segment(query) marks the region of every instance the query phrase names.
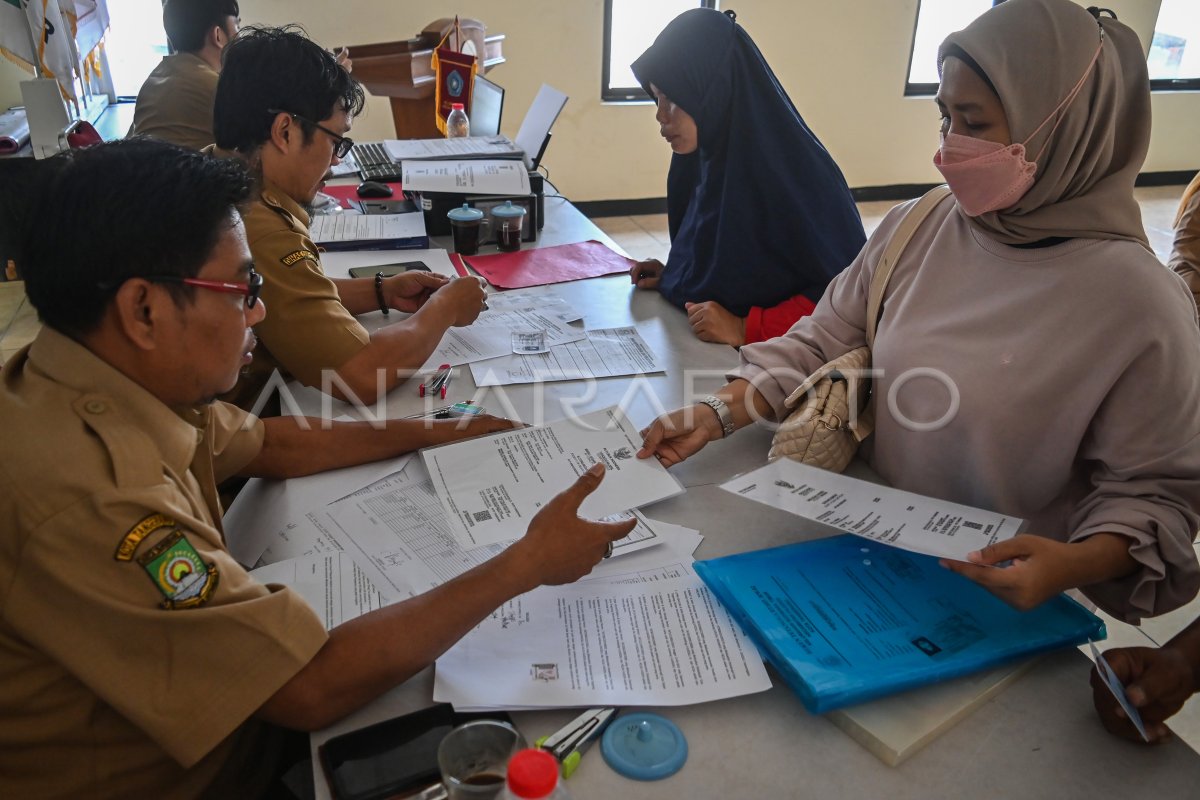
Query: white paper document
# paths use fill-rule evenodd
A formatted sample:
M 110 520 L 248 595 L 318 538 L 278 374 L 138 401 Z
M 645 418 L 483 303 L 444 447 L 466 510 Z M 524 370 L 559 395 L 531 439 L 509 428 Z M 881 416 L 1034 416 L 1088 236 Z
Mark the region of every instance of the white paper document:
M 310 224 L 310 236 L 316 244 L 333 244 L 363 241 L 401 240 L 426 237 L 423 211 L 398 214 L 372 214 L 368 215 L 338 214 L 320 215 L 313 218 Z
M 437 347 L 425 363 L 423 369 L 432 369 L 444 363 L 458 365 L 505 356 L 512 353 L 512 334 L 538 330 L 544 333 L 547 344 L 552 346 L 585 340 L 589 334 L 581 328 L 573 327 L 535 307 L 515 307 L 502 309 L 490 309 L 481 313 L 469 327 L 448 328 Z
M 268 548 L 279 543 L 280 532 L 285 532 L 309 511 L 340 499 L 349 493 L 403 468 L 413 456 L 407 453 L 399 457 L 320 473 L 284 481 L 253 478 L 243 487 L 222 519 L 230 554 L 243 566 L 254 566 Z M 296 552 L 289 555 L 279 555 L 270 561 L 302 554 Z
M 513 141 L 502 135 L 490 136 L 398 140 L 390 139 L 384 141 L 384 147 L 391 158 L 396 161 L 456 159 L 476 157 L 509 158 L 519 158 L 524 154 Z
M 421 451 L 423 459 L 445 510 L 452 533 L 463 547 L 472 548 L 515 540 L 523 535 L 531 519 L 542 507 L 598 461 L 607 469 L 601 485 L 584 500 L 579 514 L 593 519 L 651 503 L 684 492 L 683 486 L 654 459 L 636 459 L 642 440 L 637 428 L 615 407 L 540 427 L 517 429 Z
M 511 600 L 493 613 L 436 662 L 434 700 L 453 703 L 458 711 L 478 707 L 542 707 L 650 705 L 659 706 L 693 704 L 763 691 L 771 685 L 756 647 L 696 575 L 688 575 L 654 582 L 630 583 L 591 581 L 560 587 L 544 587 Z
M 907 492 L 820 469 L 783 458 L 727 482 L 721 488 L 759 502 L 838 529 L 910 551 L 965 562 L 969 553 L 1015 535 L 1022 523 L 1022 519 Z
M 403 187 L 407 191 L 508 195 L 528 195 L 530 191 L 529 172 L 520 160 L 485 159 L 468 160 L 404 161 L 402 172 Z
M 383 607 L 387 603 L 364 573 L 351 558 L 340 552 L 332 552 L 285 560 L 252 570 L 249 574 L 261 583 L 282 584 L 297 592 L 322 619 L 327 630 L 375 609 Z
M 588 330 L 586 339 L 550 348 L 549 353 L 537 355 L 512 355 L 471 364 L 473 379 L 478 387 L 631 375 L 663 372 L 663 367 L 634 327 Z
M 310 513 L 287 533 L 287 542 L 279 541 L 280 550 L 318 552 L 340 550 L 348 554 L 390 603 L 418 595 L 446 582 L 502 552 L 511 542 L 464 550 L 450 532 L 443 507 L 422 464 L 416 460 L 403 471 L 390 476 L 334 504 Z M 685 534 L 676 534 L 673 526 L 650 522 L 639 516 L 639 523 L 630 534 L 614 544 L 614 554 L 604 564 L 620 563 L 619 556 L 650 548 L 665 540 L 656 528 L 671 528 L 672 552 L 665 554 L 663 562 L 638 560 L 620 574 L 663 566 L 671 554 L 677 562 L 679 548 L 693 543 Z
M 514 308 L 536 307 L 543 314 L 563 323 L 575 322 L 584 319 L 583 314 L 558 295 L 518 290 L 495 292 L 488 296 L 488 304 L 493 311 Z

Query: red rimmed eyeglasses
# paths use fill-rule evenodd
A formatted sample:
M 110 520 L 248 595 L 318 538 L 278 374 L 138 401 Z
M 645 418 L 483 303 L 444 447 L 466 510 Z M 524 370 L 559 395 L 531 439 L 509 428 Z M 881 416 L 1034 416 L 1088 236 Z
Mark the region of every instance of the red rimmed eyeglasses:
M 244 295 L 246 307 L 250 309 L 254 308 L 258 301 L 264 281 L 263 276 L 255 271 L 251 270 L 246 283 L 216 281 L 176 276 L 144 276 L 145 281 L 178 283 L 208 290 L 227 293 Z

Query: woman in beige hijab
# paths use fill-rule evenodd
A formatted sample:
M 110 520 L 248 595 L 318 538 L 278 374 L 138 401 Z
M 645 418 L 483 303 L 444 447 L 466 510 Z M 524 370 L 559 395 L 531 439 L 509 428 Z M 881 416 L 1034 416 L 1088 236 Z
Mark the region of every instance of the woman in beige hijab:
M 1026 532 L 970 555 L 971 563 L 945 563 L 1019 608 L 1030 608 L 1067 589 L 1078 588 L 1104 610 L 1130 622 L 1175 609 L 1196 595 L 1200 574 L 1191 540 L 1200 524 L 1200 335 L 1190 294 L 1149 250 L 1132 188 L 1150 139 L 1150 97 L 1144 53 L 1135 33 L 1104 12 L 1092 13 L 1069 0 L 1007 0 L 948 38 L 941 48 L 941 142 L 934 159 L 954 194 L 927 217 L 896 264 L 873 348 L 875 432 L 860 451 L 883 479 L 898 488 L 1024 518 Z M 890 211 L 854 262 L 835 278 L 814 312 L 781 337 L 745 347 L 730 382 L 709 401 L 664 415 L 646 429 L 641 457 L 656 456 L 669 467 L 751 421 L 785 418 L 785 399 L 815 368 L 865 343 L 867 289 L 885 246 L 913 202 Z
M 1184 191 L 1174 223 L 1175 236 L 1168 264 L 1188 285 L 1199 307 L 1200 305 L 1200 173 L 1198 173 Z

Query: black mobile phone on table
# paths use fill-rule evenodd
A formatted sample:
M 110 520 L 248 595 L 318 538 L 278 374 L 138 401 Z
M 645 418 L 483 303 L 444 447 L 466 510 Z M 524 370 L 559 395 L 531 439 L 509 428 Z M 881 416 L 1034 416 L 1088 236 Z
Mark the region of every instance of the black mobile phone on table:
M 495 719 L 513 723 L 505 712 L 457 713 L 450 704 L 439 704 L 425 709 L 331 738 L 319 748 L 319 757 L 333 797 L 337 800 L 382 800 L 422 788 L 440 780 L 437 753 L 441 741 L 454 727 L 475 719 Z
M 399 263 L 374 266 L 353 267 L 349 269 L 350 276 L 356 278 L 373 278 L 379 273 L 383 273 L 384 277 L 388 277 L 412 270 L 431 271 L 425 263 L 420 261 L 409 261 Z

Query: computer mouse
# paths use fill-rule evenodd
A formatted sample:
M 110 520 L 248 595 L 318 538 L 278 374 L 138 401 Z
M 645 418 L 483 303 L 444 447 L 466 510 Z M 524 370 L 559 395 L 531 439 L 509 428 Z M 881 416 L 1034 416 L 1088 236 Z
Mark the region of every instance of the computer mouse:
M 380 182 L 368 180 L 360 183 L 357 189 L 358 195 L 363 198 L 383 198 L 390 197 L 394 194 L 392 188 Z

